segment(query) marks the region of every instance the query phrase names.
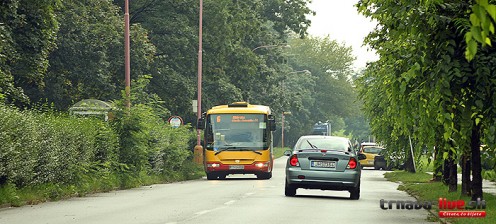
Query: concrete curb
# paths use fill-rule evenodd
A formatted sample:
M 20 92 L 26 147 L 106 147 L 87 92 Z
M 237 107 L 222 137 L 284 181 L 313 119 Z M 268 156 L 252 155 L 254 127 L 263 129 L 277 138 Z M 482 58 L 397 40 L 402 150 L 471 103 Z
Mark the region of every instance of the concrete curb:
M 439 223 L 446 224 L 452 224 L 445 219 L 441 218 L 440 218 L 438 214 L 432 209 L 429 210 L 425 210 L 427 211 L 433 216 L 437 218 L 438 219 L 435 221 L 439 221 Z M 416 199 L 418 202 L 419 200 L 419 198 L 415 195 L 409 194 L 411 193 L 404 191 L 407 193 L 412 197 Z M 399 181 L 400 186 L 403 185 L 403 182 Z
M 484 193 L 488 193 L 494 195 L 496 195 L 496 183 L 491 181 L 487 180 L 484 179 L 482 183 L 483 187 L 483 189 L 482 189 Z M 461 178 L 462 180 L 462 175 L 460 174 L 458 174 L 457 178 L 458 184 L 460 184 L 462 183 Z M 426 172 L 427 174 L 432 175 L 433 175 L 433 172 Z

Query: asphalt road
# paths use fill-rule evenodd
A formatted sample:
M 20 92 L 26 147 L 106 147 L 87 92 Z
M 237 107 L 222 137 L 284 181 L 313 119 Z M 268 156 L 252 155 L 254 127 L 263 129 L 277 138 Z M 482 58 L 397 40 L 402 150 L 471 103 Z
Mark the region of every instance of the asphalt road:
M 379 203 L 380 199 L 391 200 L 414 200 L 405 193 L 397 190 L 397 184 L 386 181 L 383 177 L 384 171 L 366 170 L 362 171 L 361 196 L 360 200 L 350 200 L 347 192 L 298 189 L 296 197 L 284 197 L 284 167 L 287 156 L 276 160 L 273 178 L 269 180 L 257 180 L 254 175 L 238 175 L 230 176 L 225 180 L 207 181 L 205 177 L 203 179 L 169 184 L 154 185 L 128 190 L 97 194 L 82 198 L 75 198 L 63 201 L 44 203 L 39 205 L 0 209 L 0 224 L 34 223 L 61 224 L 79 223 L 84 224 L 104 224 L 108 223 L 129 224 L 141 223 L 152 224 L 185 223 L 210 223 L 214 224 L 229 223 L 336 223 L 428 223 L 426 219 L 428 212 L 424 210 L 384 210 L 380 208 Z

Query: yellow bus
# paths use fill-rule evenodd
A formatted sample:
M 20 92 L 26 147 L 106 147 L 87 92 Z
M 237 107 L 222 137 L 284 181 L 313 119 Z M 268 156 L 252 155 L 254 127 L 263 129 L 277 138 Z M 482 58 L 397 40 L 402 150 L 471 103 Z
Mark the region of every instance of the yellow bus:
M 272 177 L 273 161 L 273 138 L 272 133 L 275 129 L 275 120 L 268 106 L 258 105 L 253 105 L 246 102 L 237 102 L 227 105 L 215 106 L 202 115 L 198 122 L 198 129 L 204 129 L 203 152 L 203 161 L 204 167 L 208 180 L 219 179 L 223 179 L 230 174 L 255 174 L 258 179 L 269 179 Z

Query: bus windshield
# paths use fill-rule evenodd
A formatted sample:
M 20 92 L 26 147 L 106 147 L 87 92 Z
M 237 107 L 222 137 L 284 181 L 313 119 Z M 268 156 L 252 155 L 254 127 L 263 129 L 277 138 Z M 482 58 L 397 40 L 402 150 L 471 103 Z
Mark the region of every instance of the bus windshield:
M 207 142 L 207 149 L 212 150 L 228 150 L 245 149 L 260 150 L 268 148 L 267 125 L 267 117 L 263 114 L 212 114 L 207 119 L 207 129 L 205 133 Z

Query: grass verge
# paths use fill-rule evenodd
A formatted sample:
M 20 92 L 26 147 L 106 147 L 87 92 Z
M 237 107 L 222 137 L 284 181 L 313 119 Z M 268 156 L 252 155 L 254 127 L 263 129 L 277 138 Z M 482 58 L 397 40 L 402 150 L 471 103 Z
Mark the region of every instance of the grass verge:
M 203 167 L 189 161 L 184 163 L 181 170 L 168 172 L 161 175 L 155 174 L 150 175 L 143 172 L 137 175 L 123 174 L 111 174 L 102 180 L 102 176 L 92 175 L 88 175 L 81 182 L 76 185 L 69 185 L 48 183 L 29 186 L 21 188 L 17 188 L 14 184 L 9 183 L 0 186 L 0 207 L 8 207 L 12 206 L 17 207 L 28 205 L 36 204 L 49 201 L 55 201 L 72 197 L 82 197 L 90 194 L 102 192 L 107 192 L 120 189 L 127 189 L 142 186 L 146 186 L 154 184 L 161 184 L 201 178 L 204 174 Z
M 467 205 L 471 198 L 466 196 L 461 196 L 461 186 L 458 186 L 458 191 L 454 192 L 448 192 L 448 187 L 440 182 L 430 182 L 431 175 L 424 173 L 410 173 L 403 171 L 396 171 L 384 174 L 387 180 L 395 182 L 400 182 L 398 189 L 406 192 L 415 197 L 419 202 L 430 201 L 438 201 L 439 198 L 445 198 L 450 201 L 459 200 L 463 200 Z M 430 220 L 441 221 L 452 223 L 461 224 L 484 223 L 495 223 L 496 207 L 496 196 L 488 193 L 484 193 L 483 196 L 486 203 L 486 218 L 453 218 L 440 220 L 438 217 L 429 217 Z M 437 215 L 439 211 L 437 204 L 434 204 L 431 212 Z M 457 209 L 448 209 L 451 211 Z
M 284 147 L 285 148 L 278 147 L 274 147 L 274 153 L 273 151 L 274 157 L 275 158 L 277 158 L 275 159 L 282 157 L 284 152 L 284 151 L 289 150 L 290 150 L 290 148 Z

